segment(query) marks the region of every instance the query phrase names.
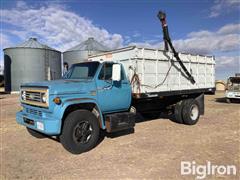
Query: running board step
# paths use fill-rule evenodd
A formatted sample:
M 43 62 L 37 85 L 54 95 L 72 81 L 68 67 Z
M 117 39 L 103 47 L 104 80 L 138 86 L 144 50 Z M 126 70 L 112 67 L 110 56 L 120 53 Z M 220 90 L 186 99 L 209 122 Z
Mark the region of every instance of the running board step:
M 124 113 L 119 113 L 109 114 L 105 116 L 105 120 L 106 128 L 107 132 L 115 132 L 119 131 L 133 128 L 135 125 L 136 114 L 135 113 L 127 112 L 122 112 Z

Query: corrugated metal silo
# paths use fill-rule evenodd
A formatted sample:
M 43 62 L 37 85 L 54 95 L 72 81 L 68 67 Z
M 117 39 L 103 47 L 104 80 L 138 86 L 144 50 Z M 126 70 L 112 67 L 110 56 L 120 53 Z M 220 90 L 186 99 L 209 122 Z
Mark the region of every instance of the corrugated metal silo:
M 19 88 L 22 83 L 32 82 L 39 81 L 57 79 L 61 78 L 61 52 L 47 46 L 39 43 L 36 38 L 31 38 L 23 43 L 14 47 L 6 48 L 4 50 L 4 66 L 5 88 L 5 92 L 19 91 Z
M 95 40 L 91 37 L 92 38 L 87 38 L 89 39 L 85 41 L 74 47 L 69 49 L 63 53 L 63 61 L 67 63 L 68 63 L 69 67 L 70 66 L 75 63 L 78 63 L 84 61 L 88 58 L 89 55 L 93 55 L 98 53 L 103 52 L 109 51 L 109 49 Z
M 222 80 L 218 80 L 215 82 L 216 90 L 219 91 L 225 91 L 226 90 L 226 86 L 227 86 L 225 82 Z

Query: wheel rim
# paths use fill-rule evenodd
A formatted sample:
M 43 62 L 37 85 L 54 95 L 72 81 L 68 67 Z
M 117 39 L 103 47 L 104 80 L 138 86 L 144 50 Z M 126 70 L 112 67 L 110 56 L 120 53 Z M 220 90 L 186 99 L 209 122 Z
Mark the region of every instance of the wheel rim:
M 83 122 L 79 122 L 75 127 L 73 133 L 73 138 L 76 143 L 81 144 L 85 144 L 89 142 L 92 136 L 93 129 L 92 128 L 91 124 L 89 122 L 85 121 Z
M 194 105 L 191 106 L 190 115 L 191 119 L 194 121 L 196 121 L 198 117 L 199 113 L 199 111 L 198 106 L 194 104 Z

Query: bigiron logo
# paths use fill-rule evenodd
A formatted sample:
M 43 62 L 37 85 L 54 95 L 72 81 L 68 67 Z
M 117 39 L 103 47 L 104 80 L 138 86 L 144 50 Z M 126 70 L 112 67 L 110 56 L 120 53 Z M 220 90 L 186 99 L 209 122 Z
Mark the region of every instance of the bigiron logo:
M 199 165 L 194 161 L 181 161 L 181 175 L 193 175 L 197 178 L 195 179 L 203 179 L 207 177 L 208 176 L 219 176 L 236 175 L 237 173 L 237 169 L 235 165 L 215 165 L 213 164 L 209 161 L 208 160 L 206 164 Z

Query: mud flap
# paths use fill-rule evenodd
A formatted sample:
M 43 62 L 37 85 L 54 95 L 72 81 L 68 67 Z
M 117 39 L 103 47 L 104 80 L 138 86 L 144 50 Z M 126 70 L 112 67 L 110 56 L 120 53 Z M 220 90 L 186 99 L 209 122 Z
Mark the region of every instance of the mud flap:
M 200 115 L 204 115 L 205 108 L 204 107 L 204 94 L 203 93 L 197 97 L 196 100 L 198 101 L 200 108 Z

